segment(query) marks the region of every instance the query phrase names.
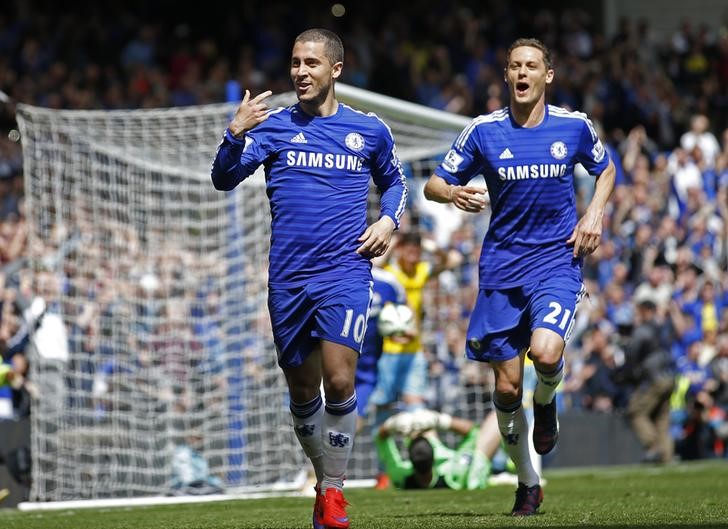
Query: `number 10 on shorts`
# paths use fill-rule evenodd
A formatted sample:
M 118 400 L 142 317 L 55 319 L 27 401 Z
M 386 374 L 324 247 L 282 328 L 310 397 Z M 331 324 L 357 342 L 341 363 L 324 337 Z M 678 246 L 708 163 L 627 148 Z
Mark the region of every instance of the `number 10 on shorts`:
M 366 329 L 366 318 L 364 314 L 360 314 L 356 316 L 356 320 L 354 321 L 354 313 L 353 309 L 346 309 L 345 314 L 345 318 L 341 333 L 341 337 L 348 338 L 351 331 L 352 322 L 354 322 L 353 329 L 353 338 L 356 343 L 361 343 L 363 339 Z

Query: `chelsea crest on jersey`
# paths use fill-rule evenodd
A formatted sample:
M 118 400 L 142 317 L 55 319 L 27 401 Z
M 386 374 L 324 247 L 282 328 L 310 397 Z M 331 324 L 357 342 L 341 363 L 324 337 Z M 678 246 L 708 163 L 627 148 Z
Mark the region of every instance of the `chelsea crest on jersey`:
M 371 179 L 380 190 L 380 215 L 390 217 L 397 227 L 406 204 L 407 193 L 404 176 L 389 128 L 376 115 L 361 113 L 339 102 L 336 113 L 330 116 L 310 116 L 296 105 L 271 111 L 267 119 L 246 134 L 244 140 L 231 138 L 227 130 L 213 166 L 213 180 L 219 189 L 231 189 L 262 165 L 265 171 L 267 193 L 271 210 L 271 240 L 269 282 L 272 286 L 295 286 L 314 280 L 337 278 L 345 273 L 352 279 L 369 279 L 371 265 L 367 258 L 356 253 L 359 238 L 367 228 L 367 200 Z
M 580 162 L 591 175 L 597 176 L 606 169 L 609 159 L 596 131 L 584 114 L 548 105 L 542 122 L 535 127 L 523 128 L 513 121 L 508 107 L 474 119 L 461 133 L 434 173 L 453 185 L 465 185 L 474 177 L 482 173 L 487 184 L 492 213 L 490 224 L 484 243 L 481 279 L 481 288 L 505 288 L 522 285 L 523 278 L 547 275 L 552 266 L 561 263 L 570 264 L 573 256 L 566 243 L 577 222 L 573 174 L 575 165 Z

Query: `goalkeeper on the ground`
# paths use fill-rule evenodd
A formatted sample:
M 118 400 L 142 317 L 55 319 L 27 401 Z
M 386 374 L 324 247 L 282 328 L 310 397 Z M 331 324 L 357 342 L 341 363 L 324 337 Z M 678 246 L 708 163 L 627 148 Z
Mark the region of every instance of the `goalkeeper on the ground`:
M 402 412 L 387 419 L 380 428 L 375 440 L 379 457 L 395 487 L 405 489 L 449 488 L 459 490 L 486 489 L 490 473 L 490 460 L 499 448 L 501 439 L 494 413 L 489 414 L 479 426 L 472 421 L 425 409 L 410 412 Z M 454 432 L 464 437 L 453 450 L 444 444 L 437 434 L 437 430 Z M 403 436 L 409 458 L 403 457 L 393 436 Z

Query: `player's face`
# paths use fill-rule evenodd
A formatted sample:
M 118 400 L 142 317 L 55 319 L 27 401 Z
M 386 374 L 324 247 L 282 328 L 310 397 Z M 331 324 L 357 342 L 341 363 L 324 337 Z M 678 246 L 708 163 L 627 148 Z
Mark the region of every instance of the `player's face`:
M 340 76 L 342 65 L 341 61 L 332 65 L 324 52 L 326 45 L 322 42 L 303 42 L 299 41 L 293 45 L 290 74 L 299 102 L 311 104 L 322 104 L 332 91 L 333 81 Z
M 509 88 L 512 102 L 519 105 L 532 106 L 543 98 L 546 86 L 552 82 L 554 73 L 552 69 L 547 68 L 544 59 L 543 52 L 537 48 L 526 46 L 521 46 L 512 50 L 506 70 L 505 75 Z

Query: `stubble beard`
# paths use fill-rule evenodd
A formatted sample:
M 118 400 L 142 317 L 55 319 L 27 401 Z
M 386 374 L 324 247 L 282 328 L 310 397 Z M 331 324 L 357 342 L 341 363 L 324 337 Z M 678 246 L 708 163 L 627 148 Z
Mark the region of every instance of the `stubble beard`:
M 313 94 L 309 94 L 306 98 L 298 97 L 300 103 L 308 107 L 315 108 L 321 106 L 325 102 L 331 86 L 331 83 L 329 83 L 324 85 L 320 85 L 319 89 Z

